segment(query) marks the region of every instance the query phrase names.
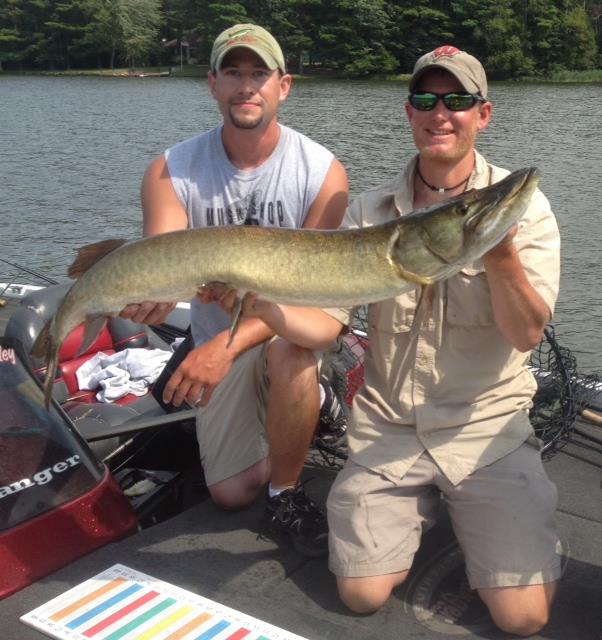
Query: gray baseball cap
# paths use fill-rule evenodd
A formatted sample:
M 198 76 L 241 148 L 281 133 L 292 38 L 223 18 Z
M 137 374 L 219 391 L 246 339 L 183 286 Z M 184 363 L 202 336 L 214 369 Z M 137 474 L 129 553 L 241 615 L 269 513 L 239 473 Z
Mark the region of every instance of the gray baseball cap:
M 268 68 L 272 70 L 279 69 L 282 73 L 286 73 L 284 57 L 281 49 L 275 38 L 266 29 L 254 24 L 238 24 L 223 31 L 216 39 L 213 45 L 210 58 L 210 67 L 213 74 L 220 68 L 224 58 L 231 49 L 238 48 L 246 48 L 255 52 L 264 62 Z
M 443 45 L 420 57 L 415 64 L 409 84 L 409 91 L 413 93 L 420 78 L 428 71 L 432 69 L 442 69 L 452 74 L 461 84 L 468 93 L 479 95 L 486 99 L 488 90 L 486 74 L 481 62 L 473 56 L 451 45 Z

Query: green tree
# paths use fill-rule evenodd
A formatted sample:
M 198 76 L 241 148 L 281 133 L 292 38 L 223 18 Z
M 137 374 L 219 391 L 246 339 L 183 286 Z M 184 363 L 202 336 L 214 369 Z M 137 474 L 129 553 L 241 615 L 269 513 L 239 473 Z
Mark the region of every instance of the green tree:
M 401 2 L 392 3 L 393 23 L 397 25 L 394 31 L 394 48 L 402 71 L 407 73 L 411 71 L 416 60 L 421 55 L 439 46 L 446 44 L 455 44 L 455 33 L 447 11 L 433 3 L 420 0 L 413 2 L 405 0 Z
M 547 74 L 561 66 L 562 46 L 561 13 L 553 0 L 528 0 L 524 2 L 517 2 L 517 11 L 522 14 L 526 31 L 528 35 L 527 41 L 530 52 L 534 60 L 536 70 L 540 73 Z
M 480 59 L 492 78 L 507 78 L 530 74 L 533 70 L 533 59 L 523 45 L 529 39 L 526 33 L 524 21 L 518 16 L 513 5 L 513 0 L 487 0 L 480 2 L 473 0 L 451 2 L 451 18 L 456 27 L 456 46 L 468 51 Z
M 0 28 L 4 29 L 5 47 L 9 38 L 14 44 L 15 49 L 4 48 L 3 59 L 8 63 L 16 63 L 18 68 L 27 67 L 34 67 L 51 68 L 61 62 L 60 55 L 55 49 L 55 43 L 52 38 L 52 28 L 46 24 L 51 18 L 51 14 L 54 10 L 54 3 L 49 0 L 7 0 L 5 4 L 0 4 Z
M 593 27 L 596 41 L 596 47 L 598 56 L 597 63 L 597 67 L 602 67 L 602 4 L 597 0 L 585 0 L 585 7 Z
M 22 4 L 21 0 L 6 0 L 0 7 L 0 72 L 3 68 L 3 63 L 18 63 L 21 58 L 20 50 L 21 52 L 24 42 L 23 32 L 21 28 L 23 13 Z
M 202 15 L 201 19 L 193 28 L 194 33 L 199 39 L 200 43 L 198 52 L 200 59 L 208 64 L 212 45 L 215 37 L 225 29 L 235 24 L 239 23 L 254 22 L 249 16 L 244 5 L 237 2 L 203 2 L 198 3 L 197 8 L 202 9 Z
M 376 73 L 381 74 L 391 73 L 397 68 L 398 62 L 386 47 L 390 34 L 394 25 L 388 12 L 388 5 L 382 0 L 333 0 L 322 14 L 317 28 L 314 49 L 314 56 L 325 64 L 348 76 L 362 76 Z
M 163 20 L 160 31 L 163 38 L 167 41 L 175 41 L 183 39 L 184 34 L 193 33 L 194 27 L 204 21 L 205 17 L 205 8 L 206 2 L 200 2 L 197 0 L 164 0 L 163 8 L 162 12 Z M 168 56 L 170 52 L 164 49 L 159 54 L 159 58 Z
M 120 8 L 119 21 L 122 37 L 121 45 L 130 67 L 134 67 L 137 62 L 142 62 L 146 54 L 155 47 L 158 40 L 159 26 L 161 21 L 160 0 L 119 0 Z
M 114 68 L 118 59 L 123 59 L 130 67 L 146 63 L 149 53 L 156 50 L 160 43 L 159 30 L 162 19 L 160 8 L 160 0 L 82 0 L 88 17 L 86 28 L 82 36 L 74 45 L 80 52 L 80 56 L 93 55 L 99 67 L 104 55 L 110 68 Z
M 303 72 L 303 61 L 306 56 L 311 60 L 316 38 L 316 24 L 319 22 L 322 10 L 322 0 L 262 0 L 254 2 L 249 2 L 247 10 L 256 22 L 267 28 L 276 37 L 282 48 L 289 70 L 296 72 Z
M 22 41 L 22 40 L 19 36 L 19 32 L 15 29 L 0 28 L 0 71 L 3 71 L 3 62 L 11 62 L 20 60 L 17 51 Z
M 595 68 L 598 56 L 595 30 L 582 4 L 579 4 L 567 12 L 563 17 L 562 23 L 563 39 L 563 54 L 564 66 L 569 69 L 581 70 Z
M 107 55 L 109 68 L 114 69 L 116 57 L 122 38 L 120 18 L 121 9 L 119 0 L 84 0 L 84 9 L 88 18 L 86 29 L 80 40 L 75 45 L 80 47 L 80 51 L 88 53 L 93 52 L 97 66 L 102 66 L 103 55 Z
M 46 35 L 46 44 L 49 54 L 54 56 L 56 66 L 69 69 L 75 61 L 73 53 L 77 53 L 77 42 L 85 32 L 87 19 L 80 0 L 67 0 L 63 2 L 55 2 L 50 18 L 44 24 Z
M 202 63 L 208 62 L 211 46 L 216 34 L 238 22 L 255 22 L 267 27 L 280 42 L 291 70 L 299 72 L 306 57 L 315 68 L 318 64 L 347 76 L 361 76 L 399 71 L 408 72 L 419 55 L 443 44 L 451 44 L 472 52 L 483 61 L 493 78 L 512 78 L 527 74 L 548 74 L 557 69 L 588 69 L 600 63 L 599 52 L 602 41 L 602 0 L 239 0 L 235 1 L 217 0 L 0 0 L 0 68 L 64 68 L 72 66 L 113 66 L 121 60 L 139 64 L 158 59 L 162 55 L 161 39 L 179 42 L 193 34 L 198 41 L 193 55 Z

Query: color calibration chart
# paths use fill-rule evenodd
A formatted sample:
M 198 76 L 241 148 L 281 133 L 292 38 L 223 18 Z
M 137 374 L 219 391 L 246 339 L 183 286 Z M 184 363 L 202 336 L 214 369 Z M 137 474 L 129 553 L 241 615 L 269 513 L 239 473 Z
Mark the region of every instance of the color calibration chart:
M 120 564 L 117 564 L 21 617 L 21 621 L 58 640 L 306 640 L 301 637 L 181 588 L 159 580 Z

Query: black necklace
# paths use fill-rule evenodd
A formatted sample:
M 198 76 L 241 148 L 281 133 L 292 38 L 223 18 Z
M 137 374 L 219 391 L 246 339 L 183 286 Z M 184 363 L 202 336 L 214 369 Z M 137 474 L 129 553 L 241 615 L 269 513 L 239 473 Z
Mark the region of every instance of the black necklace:
M 443 193 L 454 190 L 467 183 L 469 179 L 471 174 L 466 178 L 456 185 L 449 187 L 437 187 L 432 185 L 428 183 L 422 175 L 420 171 L 419 166 L 417 166 L 416 169 L 418 176 L 425 186 L 426 186 L 433 191 L 440 193 Z

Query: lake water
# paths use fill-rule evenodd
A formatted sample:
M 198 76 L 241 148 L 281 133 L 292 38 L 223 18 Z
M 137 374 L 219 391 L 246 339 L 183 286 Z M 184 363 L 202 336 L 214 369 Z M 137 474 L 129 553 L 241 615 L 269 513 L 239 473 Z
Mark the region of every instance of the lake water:
M 63 281 L 78 246 L 109 237 L 135 238 L 141 234 L 140 179 L 149 161 L 168 146 L 219 123 L 219 114 L 203 79 L 65 78 L 0 76 L 0 216 L 2 223 L 0 256 L 28 266 Z M 602 291 L 601 241 L 602 149 L 599 138 L 602 119 L 602 89 L 598 86 L 492 84 L 490 93 L 494 106 L 493 122 L 479 140 L 479 148 L 493 163 L 512 170 L 534 165 L 542 172 L 540 186 L 550 200 L 560 226 L 563 244 L 561 290 L 554 321 L 559 342 L 573 351 L 582 372 L 602 372 L 602 311 L 598 300 Z M 322 82 L 298 81 L 281 112 L 281 120 L 329 147 L 348 169 L 352 196 L 395 175 L 415 150 L 402 108 L 407 86 L 402 83 Z

